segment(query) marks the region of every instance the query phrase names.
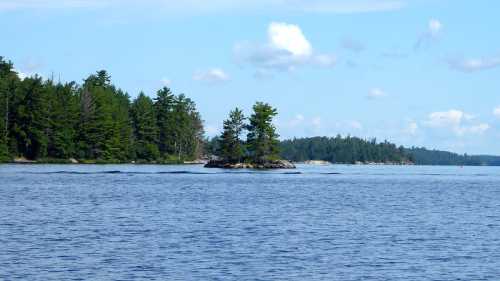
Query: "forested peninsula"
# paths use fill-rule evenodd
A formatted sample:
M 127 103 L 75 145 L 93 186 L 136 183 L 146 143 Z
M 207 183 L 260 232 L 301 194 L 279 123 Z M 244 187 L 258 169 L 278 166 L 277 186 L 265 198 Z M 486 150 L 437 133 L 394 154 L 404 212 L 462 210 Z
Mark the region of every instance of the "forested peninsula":
M 129 95 L 111 83 L 111 76 L 105 71 L 100 71 L 86 78 L 81 86 L 75 82 L 65 83 L 55 82 L 51 79 L 45 80 L 38 76 L 20 79 L 12 64 L 0 57 L 0 162 L 21 161 L 55 162 L 104 163 L 179 163 L 200 158 L 203 152 L 203 122 L 194 102 L 183 94 L 175 95 L 166 87 L 159 90 L 153 100 L 142 92 L 132 101 Z
M 348 136 L 301 138 L 281 141 L 272 120 L 279 112 L 268 103 L 258 102 L 254 104 L 252 114 L 247 118 L 239 108 L 234 109 L 223 123 L 223 132 L 219 136 L 209 139 L 204 136 L 203 121 L 194 101 L 183 94 L 175 94 L 167 87 L 158 90 L 152 98 L 141 92 L 133 99 L 125 92 L 113 84 L 109 73 L 102 70 L 83 79 L 82 83 L 72 82 L 63 83 L 37 76 L 20 78 L 12 63 L 0 56 L 0 163 L 146 163 L 169 164 L 204 161 L 209 161 L 211 167 L 266 168 L 290 168 L 294 165 L 281 159 L 293 162 L 304 162 L 310 160 L 320 160 L 332 163 L 355 164 L 405 164 L 428 165 L 491 165 L 500 166 L 500 157 L 484 155 L 473 156 L 420 148 L 405 148 L 386 141 L 369 140 Z

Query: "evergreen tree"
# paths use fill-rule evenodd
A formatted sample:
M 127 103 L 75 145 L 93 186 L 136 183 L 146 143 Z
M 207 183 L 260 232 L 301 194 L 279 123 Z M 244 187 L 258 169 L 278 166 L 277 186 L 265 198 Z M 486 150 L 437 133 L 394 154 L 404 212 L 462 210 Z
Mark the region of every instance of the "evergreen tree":
M 279 158 L 279 142 L 275 127 L 272 122 L 274 117 L 277 115 L 277 110 L 266 103 L 258 102 L 253 106 L 254 113 L 251 116 L 249 120 L 247 140 L 248 149 L 253 162 L 260 163 Z
M 13 65 L 11 62 L 5 61 L 0 55 L 0 162 L 8 161 L 11 157 L 9 150 L 9 129 L 11 122 L 10 117 L 12 110 L 12 97 L 14 93 L 16 84 L 19 82 L 17 75 L 14 71 Z
M 15 90 L 15 97 L 12 104 L 16 109 L 12 115 L 15 122 L 12 127 L 12 136 L 15 140 L 19 156 L 24 156 L 29 159 L 35 159 L 47 156 L 48 135 L 49 123 L 48 116 L 49 104 L 46 91 L 41 77 L 36 76 L 24 79 Z
M 244 125 L 245 118 L 242 111 L 237 108 L 229 113 L 229 119 L 225 120 L 223 128 L 224 130 L 220 139 L 220 143 L 219 154 L 225 162 L 234 163 L 241 162 L 244 156 L 244 147 L 243 143 L 240 138 L 242 133 L 245 128 L 245 123 Z
M 136 159 L 142 160 L 155 161 L 159 158 L 160 155 L 157 144 L 158 140 L 158 130 L 154 108 L 154 104 L 152 100 L 143 93 L 141 92 L 137 98 L 134 101 L 131 108 L 131 114 L 134 131 L 135 141 L 135 149 Z
M 173 135 L 173 131 L 176 125 L 174 118 L 173 109 L 175 101 L 175 97 L 171 91 L 167 86 L 157 92 L 157 96 L 154 104 L 156 113 L 157 121 L 157 126 L 159 131 L 158 146 L 160 153 L 163 158 L 169 154 L 175 154 L 175 141 Z
M 76 135 L 76 128 L 78 117 L 79 103 L 78 105 L 77 88 L 75 83 L 51 85 L 53 84 L 48 82 L 45 86 L 49 95 L 49 120 L 50 118 L 48 137 L 48 156 L 53 158 L 66 159 L 75 156 L 76 148 L 74 142 Z

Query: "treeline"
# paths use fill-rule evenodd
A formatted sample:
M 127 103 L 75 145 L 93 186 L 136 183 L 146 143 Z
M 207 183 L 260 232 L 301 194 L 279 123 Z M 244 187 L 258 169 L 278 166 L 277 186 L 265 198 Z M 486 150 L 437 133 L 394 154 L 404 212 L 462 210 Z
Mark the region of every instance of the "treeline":
M 129 95 L 111 83 L 111 78 L 106 71 L 100 71 L 86 78 L 81 86 L 75 82 L 65 83 L 56 83 L 51 79 L 45 80 L 38 76 L 20 79 L 14 70 L 13 64 L 0 57 L 0 161 L 8 161 L 21 157 L 32 160 L 45 159 L 68 159 L 73 158 L 84 161 L 121 162 L 137 161 L 141 162 L 170 162 L 196 159 L 202 153 L 203 141 L 203 127 L 201 118 L 193 101 L 182 94 L 176 96 L 166 87 L 158 91 L 154 100 L 142 93 L 132 101 Z
M 345 137 L 339 135 L 335 137 L 323 137 L 301 138 L 283 141 L 280 143 L 281 155 L 282 158 L 296 162 L 303 162 L 309 160 L 321 160 L 336 163 L 352 164 L 360 162 L 363 163 L 412 163 L 414 160 L 411 154 L 408 154 L 403 147 L 399 147 L 386 141 L 378 143 L 375 139 L 369 140 L 349 136 Z
M 500 156 L 476 155 L 458 154 L 450 152 L 445 151 L 433 150 L 429 150 L 425 148 L 416 148 L 415 147 L 405 150 L 408 154 L 412 155 L 416 165 L 446 165 L 469 166 L 500 166 Z

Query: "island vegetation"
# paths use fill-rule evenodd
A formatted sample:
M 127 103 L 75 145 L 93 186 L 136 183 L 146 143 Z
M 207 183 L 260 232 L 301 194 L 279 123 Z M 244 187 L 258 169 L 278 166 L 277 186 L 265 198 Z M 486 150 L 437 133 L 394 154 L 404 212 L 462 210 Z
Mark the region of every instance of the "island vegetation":
M 223 132 L 220 137 L 214 139 L 214 146 L 213 153 L 218 158 L 211 161 L 205 166 L 209 168 L 254 168 L 261 169 L 284 168 L 295 168 L 295 166 L 289 162 L 280 159 L 280 151 L 278 135 L 272 121 L 277 114 L 277 109 L 266 103 L 258 102 L 253 106 L 253 113 L 248 119 L 248 123 L 245 122 L 247 119 L 238 107 L 229 113 L 229 118 L 223 122 Z M 247 131 L 246 140 L 242 140 L 241 135 Z
M 194 102 L 183 94 L 175 95 L 166 87 L 159 90 L 153 100 L 142 92 L 132 101 L 127 93 L 112 84 L 110 75 L 104 70 L 85 78 L 80 86 L 77 82 L 64 83 L 56 82 L 52 78 L 44 80 L 39 75 L 20 79 L 12 64 L 0 57 L 0 162 L 7 162 L 18 158 L 26 161 L 53 162 L 66 162 L 95 163 L 129 163 L 133 161 L 137 163 L 178 163 L 188 160 L 198 159 L 202 155 L 203 141 L 203 124 Z

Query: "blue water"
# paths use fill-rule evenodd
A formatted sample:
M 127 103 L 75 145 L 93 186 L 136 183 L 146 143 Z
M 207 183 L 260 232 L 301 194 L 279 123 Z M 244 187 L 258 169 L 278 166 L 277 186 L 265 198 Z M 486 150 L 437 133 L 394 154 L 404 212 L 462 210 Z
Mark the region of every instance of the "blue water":
M 43 165 L 37 166 L 3 165 L 0 169 L 0 280 L 323 280 L 500 280 L 500 168 L 475 167 L 301 166 L 295 171 L 274 171 L 270 172 L 209 170 L 198 166 L 71 166 Z

